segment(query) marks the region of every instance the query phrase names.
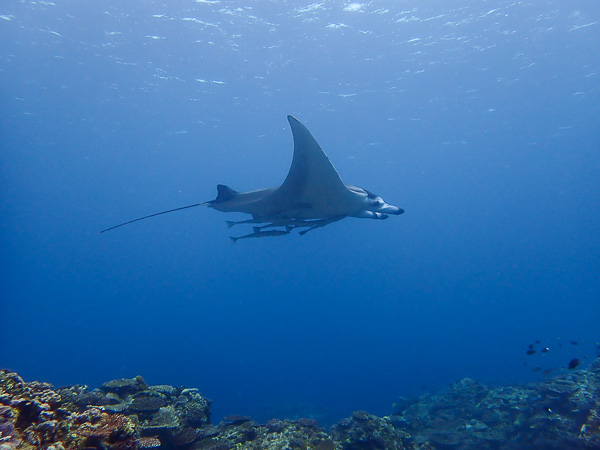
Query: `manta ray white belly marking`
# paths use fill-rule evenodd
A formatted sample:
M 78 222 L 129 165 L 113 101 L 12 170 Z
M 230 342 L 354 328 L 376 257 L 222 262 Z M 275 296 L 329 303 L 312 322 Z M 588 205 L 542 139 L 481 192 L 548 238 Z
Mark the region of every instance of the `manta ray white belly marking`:
M 291 166 L 286 178 L 280 187 L 240 193 L 225 185 L 217 185 L 217 197 L 213 200 L 164 211 L 139 218 L 102 230 L 101 233 L 147 218 L 197 206 L 206 206 L 224 212 L 237 212 L 251 214 L 251 219 L 236 222 L 226 221 L 229 227 L 242 224 L 264 224 L 259 226 L 254 226 L 252 233 L 232 239 L 232 243 L 242 238 L 252 238 L 287 235 L 296 228 L 306 228 L 299 233 L 302 234 L 348 217 L 365 218 L 384 220 L 390 215 L 398 215 L 404 213 L 403 209 L 388 204 L 380 197 L 362 188 L 344 184 L 327 156 L 307 128 L 293 116 L 288 116 L 294 140 L 294 152 Z

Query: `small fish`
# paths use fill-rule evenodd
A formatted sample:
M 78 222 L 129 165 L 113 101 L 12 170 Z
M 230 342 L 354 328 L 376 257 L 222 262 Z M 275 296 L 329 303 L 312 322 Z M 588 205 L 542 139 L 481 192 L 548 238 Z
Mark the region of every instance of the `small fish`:
M 535 343 L 539 345 L 540 343 L 540 341 L 539 340 L 535 340 Z
M 243 224 L 256 223 L 260 223 L 259 220 L 261 219 L 247 219 L 249 220 L 233 221 L 225 221 L 227 225 L 228 228 L 230 228 L 236 225 Z
M 568 365 L 568 369 L 571 370 L 575 369 L 580 363 L 579 359 L 575 358 L 571 360 Z
M 578 345 L 580 344 L 576 341 L 571 341 L 569 342 L 573 345 Z
M 238 237 L 234 237 L 230 236 L 231 241 L 235 244 L 238 240 L 242 239 L 251 238 L 257 238 L 275 236 L 283 236 L 289 234 L 291 230 L 276 230 L 260 231 L 260 227 L 254 227 L 254 232 L 250 234 L 245 235 Z
M 546 347 L 542 349 L 541 350 L 542 353 L 546 353 L 550 351 L 549 347 Z
M 528 348 L 531 349 L 535 348 L 534 347 L 533 344 L 529 344 Z
M 534 351 L 536 350 L 530 349 L 526 351 L 527 356 L 528 355 L 532 355 L 538 352 Z

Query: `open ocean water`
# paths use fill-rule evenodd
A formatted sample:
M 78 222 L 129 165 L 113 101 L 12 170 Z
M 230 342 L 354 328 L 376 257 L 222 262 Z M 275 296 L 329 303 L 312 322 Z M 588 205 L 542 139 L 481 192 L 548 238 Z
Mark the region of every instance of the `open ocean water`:
M 600 327 L 600 5 L 594 1 L 322 1 L 27 1 L 5 0 L 0 5 L 0 231 L 1 235 L 0 366 L 16 370 L 26 379 L 96 387 L 107 380 L 141 374 L 148 383 L 194 386 L 213 401 L 213 423 L 228 414 L 247 414 L 257 419 L 313 417 L 328 425 L 360 408 L 379 415 L 389 414 L 396 398 L 436 391 L 465 376 L 490 384 L 525 383 L 544 376 L 531 368 L 563 370 L 575 356 L 586 366 L 595 356 Z M 201 207 L 153 218 L 102 234 L 98 231 L 139 216 L 213 199 L 219 182 L 241 191 L 278 186 L 288 173 L 293 145 L 286 114 L 293 114 L 311 130 L 345 181 L 371 190 L 407 212 L 384 221 L 347 219 L 307 234 L 244 240 L 233 246 L 228 238 L 248 231 L 225 226 L 224 220 L 246 219 Z M 536 340 L 551 351 L 526 356 L 526 349 Z

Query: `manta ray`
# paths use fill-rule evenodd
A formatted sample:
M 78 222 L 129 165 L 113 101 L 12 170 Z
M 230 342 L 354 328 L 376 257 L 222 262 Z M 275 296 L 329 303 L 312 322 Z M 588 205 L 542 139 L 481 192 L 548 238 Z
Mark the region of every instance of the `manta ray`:
M 294 146 L 293 159 L 287 176 L 281 186 L 245 192 L 239 192 L 225 185 L 217 184 L 217 197 L 213 200 L 168 210 L 142 217 L 102 230 L 101 233 L 141 220 L 155 216 L 198 206 L 206 206 L 222 212 L 237 212 L 252 215 L 251 219 L 239 221 L 226 221 L 228 227 L 241 224 L 262 224 L 253 227 L 253 232 L 243 236 L 230 238 L 234 243 L 239 239 L 286 235 L 296 228 L 306 228 L 298 234 L 303 235 L 310 231 L 349 217 L 383 220 L 392 215 L 404 214 L 404 209 L 386 203 L 381 197 L 365 189 L 352 185 L 344 184 L 331 162 L 309 130 L 295 116 L 287 116 L 293 134 Z

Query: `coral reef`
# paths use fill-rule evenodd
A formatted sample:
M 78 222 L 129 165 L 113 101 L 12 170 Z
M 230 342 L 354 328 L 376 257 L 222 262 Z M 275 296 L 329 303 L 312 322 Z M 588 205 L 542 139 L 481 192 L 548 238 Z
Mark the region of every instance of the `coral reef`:
M 149 386 L 141 376 L 110 381 L 93 390 L 81 385 L 54 389 L 50 384 L 36 381 L 26 382 L 14 372 L 0 369 L 0 450 L 45 448 L 50 449 L 287 449 L 341 450 L 364 449 L 555 449 L 600 449 L 600 360 L 596 360 L 587 370 L 574 370 L 543 382 L 520 386 L 487 387 L 468 378 L 456 382 L 439 395 L 424 394 L 416 400 L 397 399 L 392 416 L 378 417 L 363 411 L 357 411 L 335 424 L 328 433 L 312 418 L 302 418 L 295 420 L 272 419 L 262 425 L 246 416 L 230 415 L 214 426 L 210 420 L 210 402 L 195 389 L 163 385 Z
M 509 386 L 488 388 L 471 379 L 464 379 L 455 383 L 444 393 L 438 396 L 424 395 L 411 403 L 402 398 L 395 406 L 395 413 L 391 418 L 392 425 L 410 434 L 413 447 L 464 449 L 506 448 L 519 449 L 579 449 L 600 448 L 600 360 L 596 360 L 588 370 L 575 371 L 559 377 L 523 386 Z
M 121 414 L 110 414 L 95 406 L 90 405 L 84 408 L 69 400 L 68 394 L 64 399 L 60 392 L 86 392 L 80 386 L 54 391 L 49 383 L 33 382 L 26 383 L 16 373 L 0 370 L 0 450 L 45 448 L 49 449 L 96 448 L 131 449 L 137 448 L 137 438 L 135 426 L 131 419 Z

